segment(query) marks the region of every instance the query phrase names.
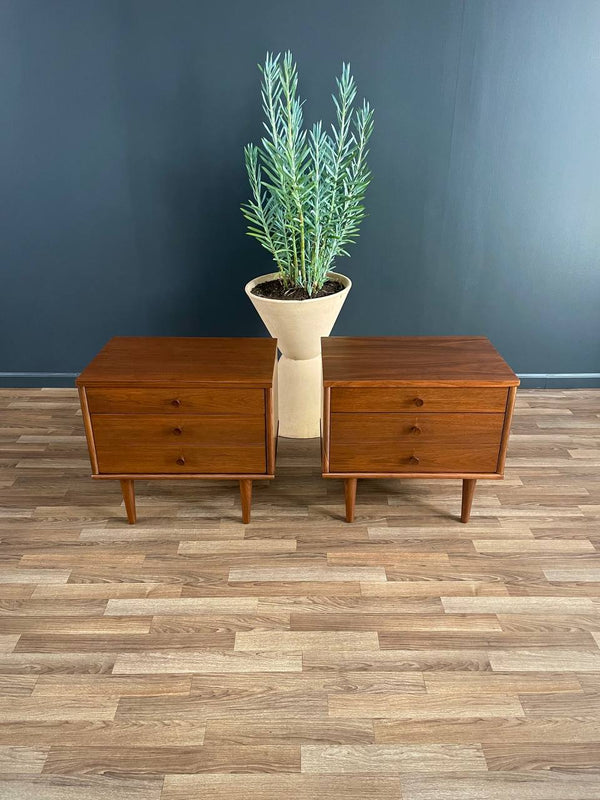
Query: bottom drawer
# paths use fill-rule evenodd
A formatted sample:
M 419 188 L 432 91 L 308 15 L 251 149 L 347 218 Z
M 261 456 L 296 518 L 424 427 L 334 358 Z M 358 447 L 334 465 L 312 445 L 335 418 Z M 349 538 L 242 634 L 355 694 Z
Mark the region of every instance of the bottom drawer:
M 266 472 L 266 458 L 264 444 L 258 445 L 234 446 L 158 447 L 134 445 L 117 448 L 99 448 L 97 452 L 99 473 L 138 474 L 184 474 L 188 473 L 203 474 L 260 474 Z
M 386 449 L 379 444 L 370 442 L 361 445 L 360 449 L 352 445 L 331 445 L 330 473 L 346 472 L 357 473 L 363 472 L 380 473 L 448 473 L 455 472 L 492 473 L 496 471 L 499 449 L 488 445 L 463 447 L 459 445 L 446 445 L 424 444 L 414 447 L 398 445 Z
M 496 471 L 504 419 L 503 414 L 463 414 L 446 413 L 417 415 L 388 413 L 368 414 L 339 413 L 331 415 L 330 450 L 330 472 L 426 473 L 447 472 L 485 472 L 492 473 Z

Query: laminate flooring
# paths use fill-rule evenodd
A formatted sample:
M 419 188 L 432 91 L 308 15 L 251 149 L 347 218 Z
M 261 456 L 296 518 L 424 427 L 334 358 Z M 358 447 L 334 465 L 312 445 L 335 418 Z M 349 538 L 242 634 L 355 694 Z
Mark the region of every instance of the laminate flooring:
M 600 783 L 600 391 L 519 391 L 504 481 L 479 481 L 469 525 L 459 523 L 460 481 L 360 481 L 355 524 L 344 523 L 343 483 L 320 479 L 319 441 L 279 440 L 276 481 L 255 483 L 252 524 L 241 525 L 236 482 L 137 482 L 138 524 L 128 526 L 117 481 L 91 481 L 81 415 L 74 390 L 0 390 L 0 797 L 4 800 L 278 800 L 290 794 L 298 800 L 599 800 Z

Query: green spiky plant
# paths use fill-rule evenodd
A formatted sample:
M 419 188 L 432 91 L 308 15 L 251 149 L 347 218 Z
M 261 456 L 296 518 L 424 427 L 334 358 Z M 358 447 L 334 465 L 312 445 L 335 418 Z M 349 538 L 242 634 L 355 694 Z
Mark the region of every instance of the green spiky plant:
M 343 64 L 341 76 L 337 80 L 337 95 L 333 95 L 337 120 L 328 134 L 319 120 L 308 132 L 303 128 L 302 102 L 298 95 L 298 72 L 291 51 L 283 55 L 267 54 L 262 73 L 261 91 L 266 133 L 259 145 L 249 144 L 244 148 L 245 160 L 253 198 L 241 207 L 248 222 L 248 233 L 272 254 L 285 288 L 303 287 L 310 297 L 323 286 L 336 257 L 347 255 L 346 246 L 356 240 L 364 214 L 363 199 L 371 177 L 366 161 L 368 153 L 367 145 L 373 129 L 373 112 L 367 101 L 355 109 L 356 86 L 348 64 Z

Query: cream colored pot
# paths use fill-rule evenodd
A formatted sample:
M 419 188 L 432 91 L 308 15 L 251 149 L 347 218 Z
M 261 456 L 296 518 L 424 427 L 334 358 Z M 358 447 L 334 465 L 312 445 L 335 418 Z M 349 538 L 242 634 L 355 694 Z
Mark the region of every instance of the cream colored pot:
M 271 335 L 278 340 L 278 347 L 282 354 L 278 364 L 277 399 L 280 435 L 293 438 L 311 438 L 319 436 L 322 404 L 322 380 L 321 337 L 329 335 L 350 290 L 352 284 L 350 278 L 330 271 L 328 278 L 341 282 L 345 288 L 341 291 L 325 297 L 302 301 L 264 298 L 253 294 L 252 290 L 256 285 L 277 278 L 280 273 L 274 272 L 254 279 L 245 286 L 245 291 Z

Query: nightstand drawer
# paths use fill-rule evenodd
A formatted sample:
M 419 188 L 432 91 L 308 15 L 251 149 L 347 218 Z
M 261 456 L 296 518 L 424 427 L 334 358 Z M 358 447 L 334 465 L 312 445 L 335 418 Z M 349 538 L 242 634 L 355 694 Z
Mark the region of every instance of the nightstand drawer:
M 119 445 L 98 447 L 97 454 L 100 473 L 107 474 L 158 474 L 175 476 L 188 473 L 203 474 L 261 474 L 266 472 L 266 454 L 264 445 L 236 445 L 176 446 L 130 445 L 124 442 Z
M 262 445 L 265 440 L 265 420 L 263 416 L 234 416 L 166 414 L 162 415 L 144 414 L 137 415 L 123 414 L 92 414 L 92 424 L 96 446 L 100 449 L 107 449 L 139 445 L 148 446 L 219 445 L 235 444 Z
M 504 420 L 503 414 L 398 414 L 390 413 L 368 414 L 337 413 L 331 415 L 330 452 L 330 471 L 335 472 L 496 472 Z
M 138 413 L 159 414 L 164 413 L 179 414 L 264 415 L 264 390 L 255 388 L 200 388 L 196 389 L 184 388 L 97 388 L 91 387 L 86 389 L 87 399 L 90 412 L 98 414 Z
M 330 471 L 334 473 L 436 473 L 495 473 L 497 467 L 499 452 L 498 448 L 490 445 L 432 444 L 424 443 L 411 448 L 402 442 L 388 448 L 382 448 L 380 443 L 368 442 L 361 446 L 346 444 L 332 444 L 331 452 Z
M 504 414 L 448 413 L 423 414 L 407 413 L 333 413 L 331 417 L 331 444 L 358 444 L 368 442 L 378 442 L 383 447 L 401 441 L 408 445 L 427 443 L 450 444 L 489 444 L 499 447 L 504 421 Z
M 458 388 L 416 387 L 412 388 L 378 387 L 331 387 L 331 412 L 400 412 L 417 410 L 421 413 L 434 412 L 505 412 L 507 400 L 507 389 L 490 387 Z

